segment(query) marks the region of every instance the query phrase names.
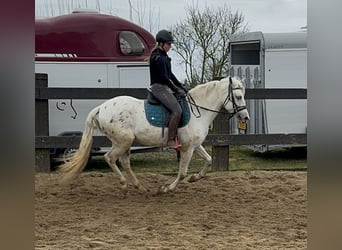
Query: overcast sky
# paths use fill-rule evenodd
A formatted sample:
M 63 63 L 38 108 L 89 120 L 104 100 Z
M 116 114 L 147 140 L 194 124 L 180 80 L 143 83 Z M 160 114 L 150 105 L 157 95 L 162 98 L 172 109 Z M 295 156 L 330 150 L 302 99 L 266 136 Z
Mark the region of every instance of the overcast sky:
M 182 0 L 86 0 L 36 0 L 36 17 L 51 15 L 51 9 L 53 9 L 53 14 L 56 15 L 61 11 L 67 11 L 68 7 L 80 5 L 81 7 L 88 6 L 88 8 L 100 9 L 101 12 L 119 16 L 129 20 L 130 18 L 130 7 L 129 3 L 130 1 L 135 9 L 139 9 L 142 14 L 145 10 L 145 17 L 144 26 L 148 26 L 148 13 L 151 13 L 156 27 L 152 29 L 152 33 L 160 29 L 164 29 L 186 18 L 186 7 L 193 5 L 197 5 L 201 10 L 206 6 L 218 8 L 226 4 L 233 12 L 238 11 L 243 14 L 250 31 L 275 32 L 293 32 L 300 31 L 302 27 L 307 26 L 307 0 L 210 0 L 204 1 L 190 0 L 186 1 Z M 173 68 L 177 71 L 181 78 L 183 77 L 183 69 L 177 65 Z M 133 9 L 132 14 L 133 21 L 137 22 Z M 171 52 L 170 56 L 176 56 Z
M 155 20 L 158 19 L 160 29 L 165 28 L 173 24 L 186 17 L 186 7 L 195 4 L 201 9 L 207 5 L 213 7 L 219 7 L 225 5 L 230 6 L 233 12 L 240 11 L 245 17 L 245 22 L 248 23 L 251 31 L 276 32 L 284 32 L 299 31 L 300 28 L 307 25 L 307 0 L 216 0 L 199 1 L 193 0 L 183 1 L 185 0 L 122 0 L 58 0 L 36 0 L 36 17 L 46 15 L 48 7 L 50 10 L 52 5 L 55 10 L 54 13 L 56 15 L 60 9 L 66 9 L 66 6 L 86 5 L 90 8 L 96 8 L 100 6 L 101 12 L 117 15 L 130 20 L 129 1 L 138 10 L 140 2 L 140 9 L 145 5 L 145 16 L 148 16 L 147 12 L 150 10 L 153 14 Z M 134 9 L 133 11 L 133 19 L 134 17 Z
M 302 27 L 307 25 L 307 0 L 233 0 L 229 1 L 221 0 L 199 1 L 186 1 L 180 0 L 166 1 L 160 0 L 151 2 L 155 2 L 155 6 L 159 6 L 160 10 L 160 20 L 161 26 L 177 23 L 179 19 L 184 19 L 186 15 L 185 7 L 190 5 L 194 2 L 197 3 L 199 8 L 204 8 L 206 5 L 214 7 L 219 7 L 225 5 L 230 6 L 232 11 L 234 12 L 238 10 L 244 15 L 246 21 L 249 25 L 251 31 L 276 32 L 285 32 L 298 31 Z

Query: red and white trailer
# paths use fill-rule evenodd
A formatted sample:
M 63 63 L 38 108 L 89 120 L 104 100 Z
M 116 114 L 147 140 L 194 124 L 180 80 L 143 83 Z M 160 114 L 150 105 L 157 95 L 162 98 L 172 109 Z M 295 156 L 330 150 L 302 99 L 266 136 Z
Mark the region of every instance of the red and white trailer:
M 143 88 L 149 86 L 150 81 L 148 64 L 145 59 L 155 45 L 155 39 L 151 34 L 140 26 L 118 17 L 90 11 L 75 11 L 71 14 L 35 20 L 35 73 L 48 73 L 48 87 L 55 87 L 128 88 Z M 82 134 L 84 122 L 89 111 L 104 100 L 71 100 L 60 99 L 56 100 L 49 100 L 49 135 L 61 135 Z

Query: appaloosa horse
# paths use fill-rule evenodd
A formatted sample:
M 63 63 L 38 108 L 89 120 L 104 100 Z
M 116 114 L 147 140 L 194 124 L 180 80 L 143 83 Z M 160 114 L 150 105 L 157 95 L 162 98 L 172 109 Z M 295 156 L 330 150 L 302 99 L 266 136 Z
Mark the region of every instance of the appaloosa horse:
M 147 120 L 145 113 L 144 100 L 137 99 L 129 96 L 120 96 L 106 101 L 102 104 L 90 111 L 85 123 L 85 127 L 78 151 L 73 154 L 59 169 L 62 174 L 62 181 L 67 181 L 71 180 L 80 174 L 86 165 L 92 146 L 92 137 L 93 131 L 96 127 L 109 138 L 112 144 L 112 148 L 104 156 L 106 161 L 113 170 L 119 176 L 123 190 L 127 191 L 128 180 L 143 193 L 147 191 L 140 183 L 131 169 L 130 164 L 130 148 L 134 140 L 143 145 L 161 147 L 165 146 L 167 142 L 167 135 L 162 135 L 162 128 L 151 125 Z M 213 81 L 199 85 L 192 89 L 188 93 L 188 102 L 190 106 L 195 107 L 198 112 L 193 112 L 187 125 L 178 129 L 178 137 L 181 145 L 178 177 L 170 184 L 166 184 L 160 188 L 160 192 L 165 193 L 174 190 L 180 181 L 186 177 L 189 164 L 194 151 L 204 158 L 206 162 L 204 167 L 199 173 L 192 176 L 189 180 L 196 181 L 204 177 L 211 162 L 211 157 L 201 145 L 207 136 L 210 126 L 215 118 L 223 107 L 231 116 L 235 115 L 239 120 L 248 120 L 249 116 L 244 97 L 245 89 L 241 81 L 237 78 L 228 77 L 218 81 Z M 127 174 L 127 180 L 115 163 L 119 159 L 123 168 Z

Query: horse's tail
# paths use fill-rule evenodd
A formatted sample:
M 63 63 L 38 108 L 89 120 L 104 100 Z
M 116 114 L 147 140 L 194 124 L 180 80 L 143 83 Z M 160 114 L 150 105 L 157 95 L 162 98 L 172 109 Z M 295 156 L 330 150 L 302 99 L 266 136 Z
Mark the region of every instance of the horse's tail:
M 92 134 L 93 134 L 94 126 L 93 122 L 95 117 L 98 113 L 99 107 L 95 107 L 88 115 L 85 124 L 85 128 L 83 132 L 79 148 L 74 154 L 67 158 L 65 163 L 60 166 L 58 170 L 62 175 L 61 183 L 68 182 L 76 178 L 83 170 L 87 164 L 92 146 L 93 139 Z

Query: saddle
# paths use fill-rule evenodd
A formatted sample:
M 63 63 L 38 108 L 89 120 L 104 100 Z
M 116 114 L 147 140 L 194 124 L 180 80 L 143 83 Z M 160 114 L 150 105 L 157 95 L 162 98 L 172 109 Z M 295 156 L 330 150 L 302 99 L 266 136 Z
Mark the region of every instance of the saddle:
M 144 101 L 144 105 L 146 118 L 151 125 L 159 127 L 168 127 L 170 113 L 153 95 L 150 89 L 148 89 L 147 96 L 147 100 Z M 185 126 L 189 123 L 190 119 L 190 112 L 188 104 L 185 96 L 180 96 L 175 93 L 175 96 L 179 102 L 181 106 L 182 110 L 182 115 L 178 128 L 180 128 Z

